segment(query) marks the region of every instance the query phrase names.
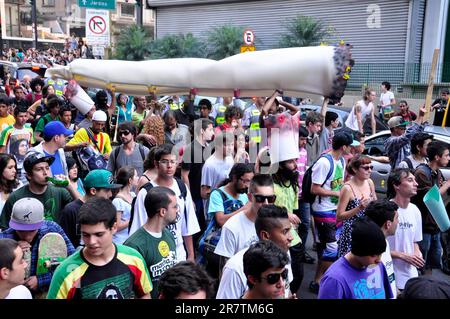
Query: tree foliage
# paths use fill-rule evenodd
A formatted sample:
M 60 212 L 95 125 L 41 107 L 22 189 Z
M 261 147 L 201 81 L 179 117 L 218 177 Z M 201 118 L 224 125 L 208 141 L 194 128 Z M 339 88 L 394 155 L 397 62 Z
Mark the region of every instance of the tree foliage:
M 205 57 L 205 46 L 202 41 L 197 38 L 190 33 L 186 33 L 188 34 L 167 35 L 160 39 L 153 41 L 151 47 L 151 58 L 154 59 L 172 58 L 193 57 Z
M 287 23 L 286 28 L 288 32 L 282 35 L 279 43 L 279 47 L 298 47 L 313 46 L 318 45 L 322 42 L 327 42 L 333 34 L 333 28 L 330 26 L 328 26 L 320 20 L 316 20 L 316 19 L 312 17 L 299 15 L 291 21 Z
M 207 33 L 208 43 L 208 58 L 219 60 L 236 54 L 240 53 L 240 46 L 243 45 L 243 38 L 244 28 L 242 27 L 230 25 L 217 26 Z
M 144 29 L 136 25 L 129 26 L 122 32 L 118 39 L 114 57 L 115 59 L 137 61 L 146 60 L 150 55 L 151 46 L 150 48 L 151 39 L 150 38 Z

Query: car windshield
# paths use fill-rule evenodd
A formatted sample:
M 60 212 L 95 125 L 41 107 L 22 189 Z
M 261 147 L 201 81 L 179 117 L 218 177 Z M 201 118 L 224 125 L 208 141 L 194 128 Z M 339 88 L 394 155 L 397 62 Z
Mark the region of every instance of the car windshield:
M 25 75 L 29 75 L 32 78 L 39 76 L 43 77 L 45 72 L 45 70 L 44 69 L 40 69 L 36 72 L 30 69 L 18 69 L 17 72 L 17 76 L 20 81 L 22 81 L 22 80 Z

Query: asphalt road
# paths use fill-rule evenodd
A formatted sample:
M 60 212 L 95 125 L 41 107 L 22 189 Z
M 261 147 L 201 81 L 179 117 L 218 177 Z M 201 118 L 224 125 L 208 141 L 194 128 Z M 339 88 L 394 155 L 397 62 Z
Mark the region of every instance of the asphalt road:
M 317 295 L 309 291 L 309 284 L 313 279 L 315 274 L 317 263 L 317 254 L 312 248 L 313 244 L 311 231 L 308 236 L 307 243 L 306 247 L 308 252 L 312 257 L 316 259 L 315 264 L 304 264 L 304 277 L 300 288 L 297 293 L 297 297 L 300 299 L 317 299 Z M 433 269 L 432 277 L 438 280 L 450 282 L 450 276 L 446 275 L 441 270 Z

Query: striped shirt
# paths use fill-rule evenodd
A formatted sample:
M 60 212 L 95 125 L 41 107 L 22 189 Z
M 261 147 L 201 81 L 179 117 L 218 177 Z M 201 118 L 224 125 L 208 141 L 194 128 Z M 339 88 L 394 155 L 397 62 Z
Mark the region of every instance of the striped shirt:
M 133 248 L 122 245 L 115 245 L 115 255 L 113 259 L 105 265 L 101 266 L 97 266 L 90 263 L 85 258 L 81 249 L 65 260 L 57 269 L 52 280 L 47 298 L 50 299 L 127 299 L 138 298 L 150 293 L 153 287 L 150 278 L 145 262 L 140 254 Z

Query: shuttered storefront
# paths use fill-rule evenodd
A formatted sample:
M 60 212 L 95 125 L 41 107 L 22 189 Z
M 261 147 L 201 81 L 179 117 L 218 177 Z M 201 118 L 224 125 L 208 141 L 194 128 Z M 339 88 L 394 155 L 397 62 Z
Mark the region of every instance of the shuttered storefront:
M 341 0 L 332 1 L 328 0 L 242 1 L 200 1 L 176 0 L 152 1 L 147 2 L 157 10 L 156 31 L 157 39 L 168 34 L 186 33 L 190 32 L 199 37 L 206 37 L 207 31 L 216 26 L 227 24 L 232 24 L 252 29 L 261 42 L 257 47 L 258 50 L 269 49 L 277 46 L 281 34 L 285 32 L 286 23 L 294 17 L 300 14 L 320 19 L 334 29 L 334 35 L 333 44 L 341 40 L 354 45 L 353 56 L 357 64 L 364 68 L 360 69 L 356 66 L 349 84 L 356 86 L 364 82 L 368 70 L 363 69 L 373 63 L 385 63 L 404 64 L 406 55 L 408 31 L 408 20 L 410 13 L 410 0 L 379 0 L 375 1 Z M 403 70 L 396 70 L 390 75 L 402 82 L 404 74 Z M 419 52 L 411 52 L 416 58 L 420 57 L 420 43 L 418 43 Z M 422 30 L 413 30 L 420 33 L 418 39 L 420 40 Z M 420 18 L 411 16 L 412 19 Z

